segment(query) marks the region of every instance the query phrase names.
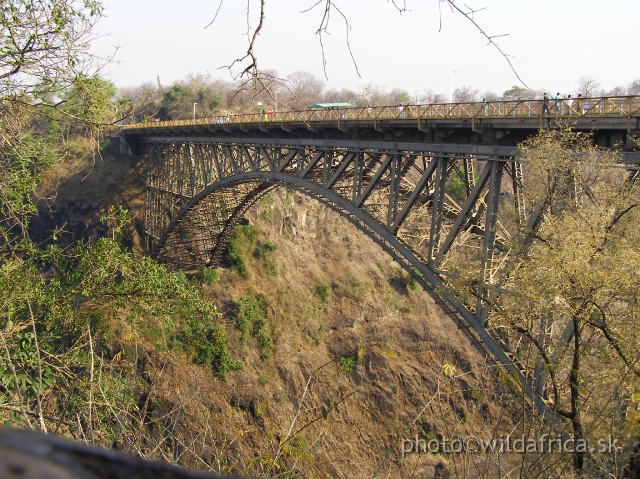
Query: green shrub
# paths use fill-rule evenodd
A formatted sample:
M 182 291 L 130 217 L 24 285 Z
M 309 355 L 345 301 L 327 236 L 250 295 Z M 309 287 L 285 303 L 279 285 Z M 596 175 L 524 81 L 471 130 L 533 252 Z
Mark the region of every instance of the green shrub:
M 451 177 L 449 183 L 445 188 L 445 192 L 452 197 L 459 200 L 466 198 L 467 191 L 465 181 L 458 175 L 454 173 Z
M 210 366 L 218 377 L 224 381 L 226 381 L 228 373 L 242 368 L 242 363 L 232 359 L 228 352 L 228 339 L 223 326 L 217 325 L 207 332 L 206 336 L 202 339 L 194 339 L 193 344 L 195 347 L 195 358 L 196 362 Z
M 473 386 L 467 391 L 467 395 L 468 399 L 473 400 L 471 401 L 477 402 L 480 400 L 481 394 L 481 389 L 477 387 Z
M 86 149 L 76 142 L 74 141 L 69 141 L 66 146 L 68 154 L 73 157 L 79 157 L 84 154 L 86 153 Z
M 429 427 L 418 424 L 417 427 L 419 433 L 425 441 L 429 442 L 429 441 L 437 438 L 437 435 L 435 431 Z
M 418 290 L 418 286 L 416 278 L 412 275 L 408 275 L 407 280 L 407 285 L 412 291 L 416 291 Z
M 446 187 L 445 188 L 445 192 L 452 197 L 460 201 L 465 200 L 467 196 L 467 188 L 465 180 L 461 176 L 456 173 L 453 173 Z M 476 173 L 475 178 L 476 182 L 478 178 Z
M 295 459 L 302 462 L 310 457 L 307 451 L 308 447 L 306 439 L 303 435 L 296 434 L 289 439 L 288 444 L 283 445 L 283 452 Z
M 270 334 L 263 330 L 261 330 L 257 335 L 258 348 L 261 353 L 261 359 L 266 359 L 270 357 L 270 352 L 273 347 L 273 340 Z
M 234 270 L 243 278 L 249 278 L 249 273 L 247 267 L 247 261 L 251 255 L 255 248 L 255 243 L 260 231 L 256 228 L 250 225 L 239 225 L 234 231 L 227 243 L 226 252 L 228 260 Z
M 261 212 L 260 217 L 261 215 L 262 219 L 268 222 L 272 221 L 273 214 L 273 210 L 272 206 L 268 206 Z
M 355 367 L 356 361 L 353 357 L 347 356 L 338 356 L 337 361 L 341 370 L 348 374 L 352 373 Z
M 220 275 L 215 269 L 206 267 L 205 265 L 200 265 L 198 268 L 197 278 L 204 284 L 210 285 L 218 281 Z
M 322 301 L 324 302 L 328 299 L 329 293 L 329 289 L 327 285 L 320 285 L 316 288 L 316 292 Z
M 273 340 L 270 334 L 265 330 L 268 326 L 268 321 L 266 317 L 266 308 L 267 304 L 266 297 L 262 294 L 256 294 L 251 289 L 244 295 L 240 295 L 236 301 L 235 305 L 236 327 L 240 330 L 241 334 L 240 340 L 245 345 L 250 335 L 256 338 L 262 360 L 268 358 L 273 347 Z
M 417 291 L 419 288 L 418 278 L 424 281 L 424 277 L 416 268 L 412 268 L 412 274 L 409 274 L 407 280 L 407 286 L 413 291 Z
M 466 424 L 468 421 L 469 415 L 468 417 L 468 412 L 463 408 L 457 408 L 456 410 L 456 414 L 462 424 Z
M 275 261 L 273 257 L 276 250 L 277 252 L 278 246 L 276 242 L 270 241 L 265 241 L 257 247 L 254 253 L 255 256 L 261 258 L 264 262 L 265 269 L 267 273 L 273 277 L 276 273 L 276 265 Z
M 263 208 L 260 214 L 261 217 L 267 222 L 271 221 L 273 214 L 273 197 L 271 192 L 269 192 L 260 199 L 257 204 L 258 208 Z
M 38 353 L 35 346 L 35 336 L 31 331 L 16 333 L 16 341 L 7 348 L 11 356 L 11 365 L 4 356 L 0 356 L 0 399 L 3 403 L 21 389 L 26 390 L 26 397 L 31 400 L 38 395 L 39 389 L 43 390 L 57 382 L 54 370 L 47 365 L 42 365 L 40 369 L 41 375 L 41 382 L 38 373 Z M 18 384 L 18 390 L 16 390 L 16 380 Z M 7 393 L 6 397 L 3 392 Z
M 246 294 L 239 296 L 235 303 L 236 326 L 241 331 L 241 342 L 246 343 L 250 334 L 254 337 L 258 331 L 263 328 L 266 323 L 265 314 L 265 310 L 263 306 L 264 295 L 257 295 L 250 289 Z
M 255 253 L 259 258 L 264 259 L 268 258 L 270 255 L 278 249 L 278 244 L 272 241 L 266 241 L 257 248 Z
M 328 334 L 327 332 L 322 325 L 312 334 L 312 337 L 317 345 L 319 345 L 323 342 L 328 338 Z

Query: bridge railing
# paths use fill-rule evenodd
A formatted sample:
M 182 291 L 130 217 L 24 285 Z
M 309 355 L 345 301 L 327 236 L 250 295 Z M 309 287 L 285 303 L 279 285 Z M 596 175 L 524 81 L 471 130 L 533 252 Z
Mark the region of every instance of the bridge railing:
M 594 118 L 631 118 L 640 116 L 640 96 L 607 97 L 563 99 L 468 102 L 441 104 L 388 106 L 376 107 L 357 107 L 334 109 L 317 109 L 313 110 L 234 114 L 201 118 L 130 124 L 122 127 L 126 130 L 230 124 L 297 123 L 356 121 L 462 119 L 511 119 L 524 118 L 575 119 L 583 117 Z

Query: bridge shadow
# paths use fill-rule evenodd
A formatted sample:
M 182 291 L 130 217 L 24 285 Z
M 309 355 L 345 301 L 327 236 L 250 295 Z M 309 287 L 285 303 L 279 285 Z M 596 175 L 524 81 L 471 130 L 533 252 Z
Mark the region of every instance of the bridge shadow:
M 101 158 L 93 158 L 93 154 L 86 145 L 71 142 L 69 154 L 58 168 L 45 173 L 36 195 L 37 215 L 33 217 L 29 229 L 30 236 L 37 243 L 44 245 L 54 243 L 64 248 L 70 247 L 80 241 L 94 240 L 108 235 L 108 227 L 100 221 L 102 210 L 108 211 L 110 207 L 119 205 L 128 210 L 132 220 L 124 227 L 123 246 L 141 251 L 144 249 L 144 179 L 145 163 L 144 158 L 120 154 L 116 148 L 108 147 L 101 151 Z M 63 228 L 63 233 L 54 241 L 51 233 L 57 228 Z

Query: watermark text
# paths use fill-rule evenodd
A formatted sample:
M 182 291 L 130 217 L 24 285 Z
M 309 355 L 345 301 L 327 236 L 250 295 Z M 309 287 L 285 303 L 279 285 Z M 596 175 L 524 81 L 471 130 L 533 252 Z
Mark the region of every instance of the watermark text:
M 564 453 L 582 452 L 587 453 L 614 453 L 617 449 L 616 439 L 611 435 L 600 439 L 594 444 L 589 444 L 585 439 L 574 439 L 555 435 L 543 434 L 538 438 L 528 438 L 524 435 L 518 436 L 504 435 L 486 440 L 471 435 L 459 438 L 450 438 L 442 437 L 426 439 L 417 434 L 414 438 L 404 438 L 401 445 L 402 457 L 411 453 L 451 453 L 455 454 L 468 453 L 490 454 L 495 453 L 549 453 L 553 452 Z

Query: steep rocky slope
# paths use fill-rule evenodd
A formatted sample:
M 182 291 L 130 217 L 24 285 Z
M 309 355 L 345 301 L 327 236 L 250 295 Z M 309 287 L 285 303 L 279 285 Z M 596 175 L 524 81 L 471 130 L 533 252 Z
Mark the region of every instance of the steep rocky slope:
M 203 469 L 280 477 L 371 477 L 377 469 L 382 477 L 497 477 L 496 466 L 510 472 L 521 457 L 449 453 L 443 448 L 437 453 L 402 453 L 419 439 L 427 441 L 473 435 L 485 440 L 513 429 L 518 406 L 515 393 L 498 376 L 495 365 L 455 319 L 446 315 L 427 292 L 418 290 L 392 259 L 344 218 L 297 193 L 280 188 L 259 202 L 247 215 L 248 229 L 255 235 L 243 243 L 244 274 L 232 265 L 221 266 L 202 290 L 219 307 L 234 359 L 243 361 L 243 369 L 231 373 L 225 383 L 201 366 L 190 364 L 179 353 L 154 349 L 152 342 L 142 337 L 135 340 L 136 366 L 146 385 L 140 392 L 139 406 L 150 418 L 148 434 L 172 453 L 172 459 L 158 452 L 156 457 Z M 40 235 L 66 221 L 67 241 L 104 234 L 98 222 L 100 209 L 119 203 L 132 211 L 135 219 L 128 229 L 126 243 L 139 249 L 143 199 L 143 163 L 133 158 L 108 153 L 89 170 L 81 154 L 46 181 L 40 195 L 44 197 L 57 190 L 57 200 L 40 203 L 42 215 L 33 232 Z M 262 330 L 271 337 L 274 346 L 265 349 L 257 334 L 242 342 L 237 315 L 239 301 L 254 298 L 266 312 Z M 194 282 L 199 274 L 187 272 Z M 120 337 L 115 342 L 133 341 Z

